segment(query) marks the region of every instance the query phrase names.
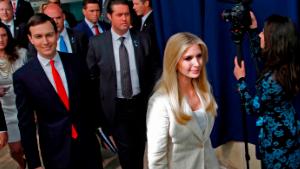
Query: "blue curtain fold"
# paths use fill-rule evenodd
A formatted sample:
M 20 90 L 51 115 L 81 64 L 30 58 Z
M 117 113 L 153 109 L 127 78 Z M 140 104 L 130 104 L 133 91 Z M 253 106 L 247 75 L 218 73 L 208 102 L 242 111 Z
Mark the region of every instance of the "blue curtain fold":
M 230 28 L 230 24 L 222 20 L 221 14 L 224 9 L 231 9 L 235 4 L 226 3 L 215 0 L 152 0 L 153 5 L 155 22 L 157 30 L 157 37 L 159 46 L 162 54 L 166 42 L 171 35 L 178 32 L 191 32 L 201 37 L 207 43 L 209 54 L 209 62 L 207 68 L 208 76 L 219 107 L 215 125 L 211 137 L 213 146 L 216 147 L 229 141 L 244 141 L 243 132 L 242 117 L 239 97 L 236 88 L 236 81 L 233 75 L 233 59 L 236 54 L 236 49 L 234 44 L 231 39 Z M 300 22 L 300 12 L 298 0 L 291 0 L 287 1 L 283 0 L 253 0 L 251 6 L 258 20 L 259 30 L 262 29 L 264 19 L 272 14 L 276 14 L 288 16 L 299 26 Z M 255 66 L 250 56 L 249 45 L 249 40 L 246 34 L 243 41 L 243 54 L 245 59 L 247 71 L 247 81 L 252 88 L 253 93 L 256 79 Z M 254 117 L 247 116 L 247 124 L 248 138 L 249 142 L 256 144 L 257 136 L 257 130 Z M 297 112 L 300 118 L 300 95 L 294 101 Z

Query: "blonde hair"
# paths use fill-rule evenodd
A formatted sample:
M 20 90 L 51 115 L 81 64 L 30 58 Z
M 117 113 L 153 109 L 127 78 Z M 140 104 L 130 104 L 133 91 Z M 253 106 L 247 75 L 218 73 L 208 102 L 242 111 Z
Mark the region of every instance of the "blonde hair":
M 206 112 L 210 113 L 214 116 L 216 116 L 216 112 L 217 106 L 216 102 L 212 94 L 210 85 L 207 79 L 206 70 L 205 66 L 208 60 L 208 52 L 206 44 L 198 37 L 190 33 L 186 32 L 182 32 L 174 35 L 170 37 L 168 41 L 164 52 L 163 71 L 161 78 L 156 85 L 155 90 L 160 93 L 164 93 L 168 95 L 169 102 L 171 106 L 172 112 L 173 112 L 177 122 L 181 124 L 186 124 L 191 118 L 183 109 L 183 96 L 180 95 L 179 90 L 177 76 L 177 69 L 176 69 L 178 61 L 187 50 L 190 47 L 195 44 L 199 45 L 202 52 L 202 56 L 204 61 L 203 67 L 198 78 L 192 80 L 194 86 L 200 93 L 203 98 L 203 102 Z

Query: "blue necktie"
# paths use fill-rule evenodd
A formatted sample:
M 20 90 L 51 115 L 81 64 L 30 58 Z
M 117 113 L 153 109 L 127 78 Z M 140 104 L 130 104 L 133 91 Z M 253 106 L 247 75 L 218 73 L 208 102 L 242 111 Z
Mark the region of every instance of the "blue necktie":
M 65 42 L 63 36 L 60 35 L 59 38 L 60 52 L 63 52 L 68 53 L 68 50 Z

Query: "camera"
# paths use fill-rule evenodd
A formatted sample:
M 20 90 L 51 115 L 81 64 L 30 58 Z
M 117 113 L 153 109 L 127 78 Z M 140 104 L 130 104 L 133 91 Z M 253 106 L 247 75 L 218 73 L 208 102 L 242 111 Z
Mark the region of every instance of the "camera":
M 249 6 L 251 2 L 251 0 L 247 0 L 233 1 L 228 0 L 225 2 L 236 3 L 233 7 L 232 9 L 225 9 L 222 13 L 222 17 L 226 22 L 230 22 L 232 24 L 231 26 L 232 38 L 235 43 L 240 43 L 242 40 L 244 32 L 246 31 L 251 24 L 250 8 Z M 224 1 L 226 0 L 222 0 Z

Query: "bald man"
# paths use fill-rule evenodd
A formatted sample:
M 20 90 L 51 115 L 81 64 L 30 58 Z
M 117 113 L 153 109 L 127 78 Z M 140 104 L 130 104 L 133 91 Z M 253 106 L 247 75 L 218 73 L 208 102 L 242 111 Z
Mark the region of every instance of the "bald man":
M 47 15 L 55 21 L 59 35 L 59 37 L 57 41 L 57 51 L 63 52 L 66 53 L 71 53 L 75 54 L 81 58 L 85 60 L 86 54 L 87 53 L 88 39 L 85 35 L 85 34 L 71 29 L 64 26 L 65 15 L 63 11 L 59 5 L 55 3 L 51 3 L 47 5 L 46 5 L 43 11 L 43 13 Z M 32 52 L 32 49 L 30 53 L 33 57 L 36 53 L 36 51 Z

